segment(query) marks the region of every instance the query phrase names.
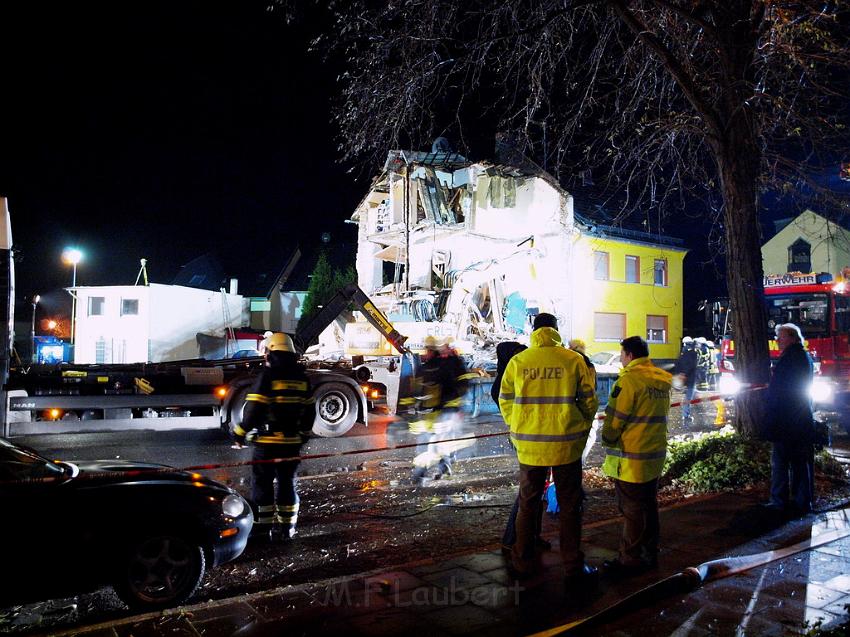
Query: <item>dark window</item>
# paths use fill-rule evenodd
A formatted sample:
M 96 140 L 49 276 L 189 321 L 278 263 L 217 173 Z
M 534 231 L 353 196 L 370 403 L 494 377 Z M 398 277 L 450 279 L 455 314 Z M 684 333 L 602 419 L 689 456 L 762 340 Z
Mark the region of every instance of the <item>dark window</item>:
M 597 280 L 609 280 L 609 255 L 607 252 L 593 251 L 594 263 L 594 278 Z
M 625 264 L 626 268 L 626 283 L 640 283 L 640 258 L 636 256 L 627 255 Z
M 667 343 L 667 316 L 657 315 L 647 315 L 647 335 L 646 339 L 648 343 Z
M 100 316 L 104 315 L 105 305 L 105 297 L 89 297 L 88 302 L 88 316 Z
M 802 239 L 797 239 L 788 249 L 788 261 L 787 272 L 796 272 L 807 273 L 811 272 L 811 247 L 809 243 Z
M 836 329 L 838 333 L 845 334 L 850 333 L 850 297 L 837 294 L 834 296 L 835 308 L 835 317 Z
M 122 299 L 121 306 L 121 316 L 130 315 L 138 315 L 138 299 Z
M 667 261 L 664 259 L 655 259 L 654 264 L 654 286 L 668 286 L 668 280 Z
M 829 330 L 828 315 L 828 306 L 829 300 L 827 294 L 798 294 L 785 296 L 767 296 L 765 300 L 768 317 L 768 325 L 771 335 L 777 325 L 785 323 L 793 323 L 799 326 L 805 338 L 814 337 L 821 337 L 827 334 Z

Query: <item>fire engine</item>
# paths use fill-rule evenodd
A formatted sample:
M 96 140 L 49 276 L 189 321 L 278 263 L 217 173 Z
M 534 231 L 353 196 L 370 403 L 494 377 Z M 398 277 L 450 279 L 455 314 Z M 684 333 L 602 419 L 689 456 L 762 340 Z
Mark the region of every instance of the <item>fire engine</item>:
M 784 323 L 793 323 L 799 326 L 805 339 L 804 346 L 813 358 L 816 376 L 811 391 L 817 409 L 833 413 L 850 433 L 850 341 L 850 281 L 841 276 L 834 278 L 829 273 L 787 273 L 779 275 L 765 275 L 764 280 L 764 298 L 769 330 L 772 334 L 777 326 Z M 734 394 L 741 386 L 735 378 L 734 313 L 723 302 L 715 302 L 712 307 L 712 319 L 720 346 L 721 392 Z M 779 358 L 780 353 L 777 341 L 773 338 L 768 342 L 772 362 Z

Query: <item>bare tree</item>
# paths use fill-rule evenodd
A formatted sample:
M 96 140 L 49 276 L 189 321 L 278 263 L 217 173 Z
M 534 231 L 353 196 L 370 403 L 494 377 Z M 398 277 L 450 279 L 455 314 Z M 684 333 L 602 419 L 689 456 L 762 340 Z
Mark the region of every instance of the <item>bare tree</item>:
M 766 383 L 769 366 L 760 251 L 759 198 L 765 187 L 795 188 L 836 147 L 846 147 L 846 83 L 849 61 L 847 6 L 845 1 L 689 0 L 356 0 L 332 5 L 337 24 L 330 43 L 348 65 L 340 77 L 343 98 L 337 113 L 346 158 L 374 158 L 395 145 L 417 143 L 447 133 L 463 141 L 472 123 L 484 121 L 516 138 L 521 150 L 541 159 L 561 178 L 588 171 L 624 215 L 640 209 L 679 215 L 696 200 L 704 203 L 719 223 L 727 265 L 727 285 L 736 316 L 736 359 L 744 382 Z M 750 431 L 756 421 L 756 400 L 739 407 L 739 426 Z

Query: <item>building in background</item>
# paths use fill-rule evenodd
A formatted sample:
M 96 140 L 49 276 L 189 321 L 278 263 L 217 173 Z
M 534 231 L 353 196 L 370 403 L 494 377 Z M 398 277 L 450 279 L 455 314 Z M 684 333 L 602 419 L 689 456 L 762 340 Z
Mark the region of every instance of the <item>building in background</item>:
M 810 210 L 806 210 L 797 217 L 776 222 L 778 232 L 762 246 L 763 269 L 766 275 L 787 273 L 788 272 L 814 273 L 826 272 L 835 276 L 845 267 L 850 266 L 850 230 Z
M 589 353 L 619 348 L 619 340 L 635 333 L 649 340 L 652 357 L 669 361 L 678 357 L 682 328 L 682 262 L 686 252 L 677 239 L 601 225 L 575 210 L 575 200 L 551 175 L 521 158 L 511 163 L 472 162 L 436 143 L 431 152 L 391 151 L 382 170 L 351 217 L 358 225 L 357 273 L 359 286 L 382 308 L 414 349 L 427 334 L 454 338 L 457 348 L 468 353 L 499 341 L 527 338 L 533 316 L 542 311 L 556 314 L 563 337 L 585 339 Z
M 241 294 L 154 283 L 147 286 L 112 286 L 78 287 L 73 290 L 77 295 L 76 336 L 74 346 L 74 362 L 78 364 L 157 362 L 197 358 L 200 354 L 198 334 L 225 338 L 228 329 L 236 329 L 249 323 L 249 303 Z

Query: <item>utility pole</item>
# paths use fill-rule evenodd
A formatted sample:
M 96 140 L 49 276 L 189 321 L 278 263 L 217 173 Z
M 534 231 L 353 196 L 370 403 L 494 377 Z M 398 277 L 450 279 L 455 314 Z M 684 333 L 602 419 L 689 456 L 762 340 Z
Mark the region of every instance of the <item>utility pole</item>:
M 37 306 L 40 300 L 40 295 L 36 294 L 32 299 L 32 311 L 31 334 L 31 345 L 32 343 L 31 359 L 32 363 L 37 363 L 37 357 L 36 336 L 35 332 L 36 316 L 36 312 Z

